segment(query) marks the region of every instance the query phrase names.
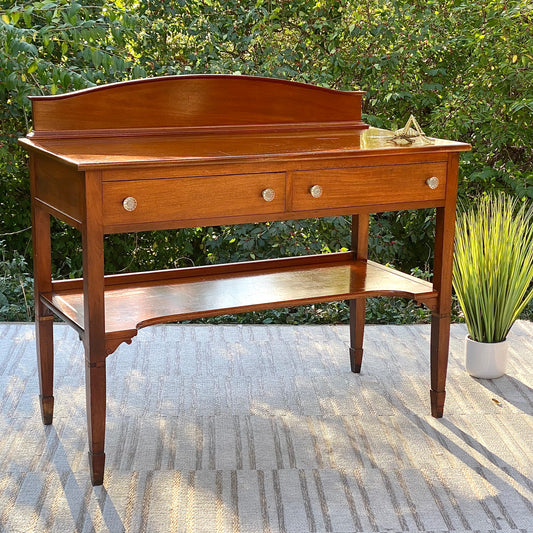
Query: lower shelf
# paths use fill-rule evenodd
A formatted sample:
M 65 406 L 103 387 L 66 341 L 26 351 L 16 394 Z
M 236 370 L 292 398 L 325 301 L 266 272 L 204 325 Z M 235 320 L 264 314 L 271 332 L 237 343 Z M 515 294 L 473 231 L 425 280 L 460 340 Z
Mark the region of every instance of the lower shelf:
M 106 335 L 132 338 L 139 328 L 157 323 L 307 304 L 372 296 L 399 296 L 411 298 L 432 308 L 438 295 L 433 289 L 432 284 L 373 262 L 354 260 L 351 252 L 339 253 L 169 270 L 110 276 L 105 276 L 105 313 Z M 41 299 L 52 311 L 72 324 L 83 334 L 84 314 L 82 279 L 53 281 L 53 292 L 41 294 Z

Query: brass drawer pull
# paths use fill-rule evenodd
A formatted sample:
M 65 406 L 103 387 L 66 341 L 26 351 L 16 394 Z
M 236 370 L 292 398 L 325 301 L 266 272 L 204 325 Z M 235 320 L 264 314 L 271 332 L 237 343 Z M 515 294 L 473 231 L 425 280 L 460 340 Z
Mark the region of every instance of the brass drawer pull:
M 134 197 L 130 196 L 124 199 L 122 203 L 123 207 L 126 211 L 130 211 L 130 212 L 135 210 L 137 206 L 137 201 Z
M 261 194 L 264 200 L 268 202 L 269 202 L 273 201 L 275 197 L 275 193 L 274 189 L 270 188 L 266 188 L 268 189 L 264 189 Z
M 323 192 L 323 190 L 321 186 L 319 185 L 313 185 L 309 190 L 310 193 L 313 198 L 319 198 L 322 196 Z
M 431 177 L 426 180 L 426 184 L 432 189 L 436 189 L 439 185 L 439 180 L 437 177 L 433 176 L 434 177 Z

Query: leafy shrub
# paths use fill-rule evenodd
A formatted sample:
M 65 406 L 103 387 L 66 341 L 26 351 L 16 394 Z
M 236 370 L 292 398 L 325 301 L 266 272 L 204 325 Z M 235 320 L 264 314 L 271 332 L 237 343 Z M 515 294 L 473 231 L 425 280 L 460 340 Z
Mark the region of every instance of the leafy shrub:
M 412 112 L 429 135 L 471 142 L 474 150 L 462 156 L 460 170 L 460 196 L 467 202 L 482 191 L 503 190 L 521 198 L 533 198 L 532 144 L 533 78 L 531 43 L 533 10 L 527 0 L 468 2 L 460 0 L 365 0 L 299 0 L 275 2 L 268 0 L 226 0 L 162 2 L 151 0 L 27 1 L 0 3 L 0 123 L 0 238 L 4 240 L 4 280 L 14 269 L 12 261 L 26 260 L 16 268 L 31 277 L 30 213 L 26 157 L 15 141 L 32 127 L 29 94 L 54 94 L 104 83 L 151 76 L 196 73 L 235 73 L 279 77 L 341 89 L 365 89 L 364 120 L 377 127 L 399 128 Z M 265 257 L 334 250 L 347 246 L 349 225 L 344 218 L 319 221 L 311 220 L 238 228 L 211 228 L 106 237 L 106 270 L 112 272 Z M 370 241 L 373 258 L 406 271 L 416 268 L 425 273 L 431 269 L 434 213 L 427 211 L 378 214 L 372 218 Z M 54 276 L 80 275 L 80 239 L 77 231 L 54 220 Z M 20 294 L 10 293 L 15 306 L 25 306 Z M 386 310 L 375 307 L 377 315 L 386 316 Z
M 8 255 L 3 241 L 0 241 L 0 255 L 2 259 L 0 270 L 0 321 L 8 320 L 11 321 L 25 321 L 30 320 L 32 316 L 33 298 L 33 279 L 29 272 L 28 266 L 24 257 L 16 251 Z

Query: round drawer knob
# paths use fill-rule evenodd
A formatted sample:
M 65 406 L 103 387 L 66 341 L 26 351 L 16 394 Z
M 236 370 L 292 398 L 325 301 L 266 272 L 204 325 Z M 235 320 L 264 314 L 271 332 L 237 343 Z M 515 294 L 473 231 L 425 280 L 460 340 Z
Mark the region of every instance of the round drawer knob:
M 273 201 L 275 197 L 275 193 L 274 189 L 270 188 L 266 188 L 268 189 L 264 189 L 261 194 L 264 200 L 268 202 L 269 202 Z
M 431 177 L 426 180 L 426 184 L 432 189 L 436 189 L 439 185 L 439 180 L 437 177 L 433 176 L 434 177 Z
M 124 199 L 122 203 L 123 207 L 126 211 L 130 211 L 130 212 L 135 210 L 137 206 L 137 200 L 133 197 L 129 196 Z
M 319 198 L 322 196 L 323 192 L 323 190 L 321 186 L 319 185 L 313 185 L 310 189 L 309 191 L 312 197 L 315 198 Z

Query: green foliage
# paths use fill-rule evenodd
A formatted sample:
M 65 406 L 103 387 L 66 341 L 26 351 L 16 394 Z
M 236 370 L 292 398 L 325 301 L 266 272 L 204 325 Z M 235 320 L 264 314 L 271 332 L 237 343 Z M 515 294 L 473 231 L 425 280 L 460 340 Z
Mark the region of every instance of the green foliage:
M 33 296 L 33 280 L 28 270 L 28 266 L 24 257 L 16 251 L 8 256 L 4 242 L 0 240 L 0 256 L 2 259 L 0 266 L 0 321 L 8 320 L 11 321 L 25 321 L 30 320 L 32 316 Z
M 371 125 L 394 129 L 402 126 L 412 112 L 429 135 L 472 142 L 473 152 L 461 156 L 460 195 L 468 203 L 482 191 L 505 191 L 521 198 L 533 198 L 533 104 L 532 7 L 528 0 L 468 2 L 460 0 L 291 0 L 195 0 L 163 2 L 152 0 L 36 1 L 0 2 L 0 238 L 5 242 L 4 259 L 11 273 L 14 261 L 31 262 L 29 187 L 25 155 L 15 142 L 32 127 L 28 94 L 55 94 L 104 83 L 151 76 L 196 73 L 237 73 L 291 79 L 335 88 L 365 90 L 364 118 Z M 348 221 L 340 218 L 226 228 L 187 229 L 179 232 L 155 232 L 106 237 L 106 271 L 113 272 L 215 262 L 334 251 L 348 246 Z M 373 259 L 408 271 L 417 268 L 424 272 L 431 270 L 434 212 L 381 213 L 372 218 L 370 240 Z M 54 277 L 77 275 L 81 272 L 80 239 L 77 231 L 54 220 Z M 20 294 L 9 293 L 15 305 L 26 307 Z M 372 304 L 377 319 L 388 313 Z M 332 312 L 332 316 L 344 316 L 344 311 Z M 31 277 L 29 265 L 24 273 Z
M 454 259 L 454 273 L 453 284 L 466 321 L 470 337 L 475 341 L 493 343 L 505 340 L 511 327 L 533 296 L 531 285 L 533 278 L 533 204 L 522 204 L 519 208 L 517 200 L 502 194 L 483 196 L 478 205 L 459 215 L 456 226 L 456 245 Z
M 209 228 L 202 242 L 210 263 L 217 263 L 272 258 L 277 257 L 327 253 L 334 251 L 347 250 L 349 245 L 351 224 L 347 217 L 328 217 L 327 218 L 278 222 L 270 222 L 262 224 L 248 224 L 236 226 L 224 226 Z

